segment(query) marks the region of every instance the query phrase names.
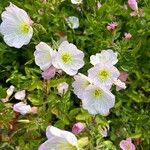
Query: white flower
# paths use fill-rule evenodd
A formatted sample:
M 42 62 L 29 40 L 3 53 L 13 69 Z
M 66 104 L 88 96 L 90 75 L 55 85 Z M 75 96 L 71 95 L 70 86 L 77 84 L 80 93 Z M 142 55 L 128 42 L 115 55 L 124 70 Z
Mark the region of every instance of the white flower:
M 71 3 L 74 4 L 81 4 L 82 2 L 82 0 L 71 0 Z
M 118 91 L 122 89 L 126 89 L 126 87 L 125 83 L 118 79 L 114 81 L 114 83 L 116 86 L 116 91 Z
M 68 26 L 72 29 L 77 29 L 79 26 L 79 21 L 78 17 L 72 16 L 70 16 L 66 18 L 66 20 L 68 24 Z
M 117 53 L 115 53 L 110 49 L 106 50 L 102 50 L 101 53 L 97 53 L 96 55 L 92 55 L 90 58 L 90 62 L 93 66 L 94 65 L 101 63 L 101 64 L 105 63 L 115 65 L 118 61 L 117 57 Z
M 24 99 L 26 95 L 26 94 L 25 90 L 20 91 L 16 92 L 14 97 L 16 98 L 14 99 L 20 100 L 24 100 Z
M 61 83 L 57 86 L 58 93 L 61 94 L 65 94 L 68 90 L 69 85 L 65 82 Z
M 4 36 L 4 40 L 8 46 L 9 45 L 11 47 L 20 48 L 24 45 L 27 45 L 30 41 L 32 37 L 33 33 L 33 30 L 31 26 L 32 21 L 31 20 L 27 13 L 22 9 L 18 8 L 18 7 L 11 3 L 10 4 L 9 6 L 4 9 L 6 9 L 1 15 L 2 18 L 2 22 L 0 26 L 0 33 Z
M 101 86 L 93 85 L 89 85 L 86 89 L 84 93 L 83 92 L 84 98 L 82 100 L 83 108 L 87 110 L 88 110 L 89 113 L 94 115 L 98 114 L 107 115 L 109 113 L 109 109 L 113 107 L 115 103 L 115 97 L 110 91 L 105 88 Z
M 26 104 L 22 102 L 20 102 L 18 103 L 13 106 L 13 110 L 16 112 L 18 112 L 23 115 L 24 115 L 31 112 L 32 111 L 31 106 Z
M 91 79 L 84 75 L 80 73 L 79 74 L 74 76 L 75 81 L 72 83 L 72 87 L 75 89 L 73 89 L 74 93 L 78 96 L 78 98 L 82 99 L 83 97 L 83 93 L 88 86 L 92 83 Z
M 9 98 L 13 93 L 15 89 L 16 88 L 12 85 L 7 89 L 6 94 L 7 92 L 7 97 Z
M 35 61 L 36 65 L 38 65 L 41 69 L 42 70 L 44 71 L 48 69 L 52 64 L 52 59 L 53 55 L 55 52 L 54 50 L 45 43 L 44 42 L 40 42 L 36 47 L 36 51 L 34 53 Z
M 109 89 L 110 89 L 114 81 L 115 80 L 119 77 L 120 73 L 117 68 L 112 65 L 106 64 L 98 64 L 96 65 L 90 69 L 88 71 L 88 77 L 95 83 L 103 86 Z
M 56 69 L 61 69 L 68 74 L 72 76 L 73 75 L 75 75 L 78 71 L 78 70 L 84 66 L 84 62 L 83 57 L 84 59 L 84 53 L 78 49 L 77 48 L 74 44 L 67 42 L 69 41 L 65 41 L 61 43 L 58 49 L 58 52 L 56 53 L 54 58 L 52 62 L 54 67 L 58 68 Z
M 70 132 L 59 129 L 53 126 L 48 126 L 46 130 L 46 133 L 48 140 L 41 145 L 38 150 L 79 150 L 77 144 L 77 139 L 74 134 L 73 134 Z

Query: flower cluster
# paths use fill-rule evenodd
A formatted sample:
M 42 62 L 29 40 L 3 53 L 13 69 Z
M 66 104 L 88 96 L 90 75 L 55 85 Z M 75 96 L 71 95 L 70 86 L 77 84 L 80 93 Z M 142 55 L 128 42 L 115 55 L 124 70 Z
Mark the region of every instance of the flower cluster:
M 96 53 L 98 54 L 90 56 L 90 61 L 93 66 L 93 67 L 88 70 L 88 76 L 79 73 L 78 75 L 74 76 L 75 81 L 74 81 L 72 85 L 74 89 L 74 93 L 82 100 L 82 104 L 84 109 L 88 110 L 89 113 L 94 115 L 96 114 L 100 114 L 105 115 L 109 114 L 109 110 L 114 106 L 115 102 L 115 97 L 111 92 L 110 90 L 113 84 L 117 85 L 120 89 L 124 89 L 126 88 L 125 83 L 118 79 L 120 75 L 120 73 L 116 67 L 114 66 L 118 61 L 117 57 L 117 53 L 115 53 L 110 49 L 106 50 L 102 50 L 101 53 Z

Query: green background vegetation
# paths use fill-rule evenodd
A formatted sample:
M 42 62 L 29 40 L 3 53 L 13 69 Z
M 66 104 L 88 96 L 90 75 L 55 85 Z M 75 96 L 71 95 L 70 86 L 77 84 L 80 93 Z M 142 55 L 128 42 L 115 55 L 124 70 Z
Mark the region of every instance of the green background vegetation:
M 128 2 L 124 0 L 101 0 L 102 7 L 98 9 L 97 4 L 98 0 L 84 0 L 83 4 L 79 6 L 71 4 L 70 0 L 50 0 L 45 4 L 40 0 L 11 0 L 11 2 L 26 11 L 34 22 L 33 26 L 34 34 L 30 43 L 20 49 L 11 48 L 4 43 L 2 36 L 0 38 L 0 98 L 6 97 L 6 90 L 10 85 L 14 85 L 18 91 L 24 89 L 28 92 L 26 98 L 29 104 L 38 107 L 38 114 L 21 116 L 12 111 L 13 104 L 17 102 L 13 97 L 9 102 L 5 103 L 0 102 L 0 150 L 14 150 L 20 147 L 20 150 L 37 150 L 39 145 L 46 140 L 45 133 L 46 127 L 51 124 L 63 129 L 71 130 L 72 124 L 79 121 L 86 123 L 87 129 L 82 133 L 78 135 L 78 139 L 86 140 L 84 150 L 118 150 L 120 141 L 129 137 L 133 138 L 134 143 L 138 150 L 150 150 L 150 99 L 149 95 L 150 91 L 149 81 L 150 77 L 149 73 L 150 63 L 150 0 L 138 0 L 139 12 L 144 12 L 145 16 L 130 17 L 131 9 L 124 9 L 124 5 Z M 58 75 L 47 83 L 43 81 L 39 67 L 35 65 L 33 54 L 35 50 L 35 46 L 41 41 L 45 42 L 54 48 L 58 48 L 60 36 L 62 33 L 66 35 L 69 42 L 73 43 L 80 49 L 84 51 L 85 55 L 85 66 L 79 71 L 85 73 L 91 66 L 89 62 L 89 56 L 102 50 L 110 48 L 119 53 L 117 67 L 122 71 L 127 71 L 129 75 L 127 82 L 127 89 L 116 93 L 115 87 L 112 92 L 116 95 L 116 104 L 108 116 L 104 116 L 98 115 L 94 118 L 81 108 L 81 101 L 73 94 L 71 86 L 73 79 L 65 74 Z M 72 15 L 78 17 L 80 21 L 80 27 L 75 30 L 70 29 L 66 23 L 65 18 Z M 61 97 L 57 93 L 57 84 L 65 81 L 70 85 L 69 90 L 66 94 Z M 109 137 L 103 139 L 100 134 L 100 128 L 110 125 Z M 113 21 L 119 22 L 119 26 L 115 30 L 111 32 L 106 29 L 107 24 Z M 9 3 L 9 0 L 0 0 L 0 14 Z M 130 32 L 132 36 L 131 40 L 125 40 L 123 37 L 124 32 Z

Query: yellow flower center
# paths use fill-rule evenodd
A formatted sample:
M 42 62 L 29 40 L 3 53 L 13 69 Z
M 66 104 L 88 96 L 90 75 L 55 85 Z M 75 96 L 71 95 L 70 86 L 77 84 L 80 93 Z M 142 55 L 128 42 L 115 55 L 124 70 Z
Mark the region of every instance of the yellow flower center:
M 103 91 L 100 89 L 94 89 L 93 92 L 93 96 L 96 98 L 98 98 L 102 96 L 103 95 Z
M 99 71 L 98 75 L 101 80 L 107 80 L 109 78 L 110 74 L 108 70 L 104 69 L 103 69 Z
M 30 25 L 26 23 L 22 23 L 21 26 L 21 31 L 25 34 L 29 32 L 30 26 Z
M 66 52 L 64 52 L 63 54 L 62 52 L 61 58 L 62 62 L 66 64 L 71 63 L 72 59 L 72 55 L 70 53 Z
M 84 88 L 85 88 L 91 83 L 87 80 L 84 80 L 81 86 Z
M 61 144 L 60 143 L 59 148 L 61 150 L 77 150 L 77 148 L 69 143 L 67 142 L 65 142 Z
M 126 150 L 130 150 L 131 148 L 129 144 L 127 145 L 126 146 Z

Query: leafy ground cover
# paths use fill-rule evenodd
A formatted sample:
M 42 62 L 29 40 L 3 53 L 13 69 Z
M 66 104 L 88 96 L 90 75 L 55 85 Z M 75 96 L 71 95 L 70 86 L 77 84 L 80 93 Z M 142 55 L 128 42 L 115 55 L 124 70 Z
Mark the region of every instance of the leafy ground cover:
M 150 41 L 150 0 L 138 0 L 138 10 L 134 11 L 128 6 L 128 1 L 122 0 L 85 0 L 80 4 L 74 4 L 69 0 L 12 0 L 11 2 L 27 12 L 33 22 L 32 26 L 33 30 L 33 35 L 29 44 L 23 46 L 19 49 L 14 47 L 10 47 L 4 41 L 2 34 L 0 38 L 0 128 L 0 150 L 36 150 L 46 139 L 45 133 L 47 126 L 52 125 L 58 128 L 70 131 L 75 123 L 80 122 L 84 124 L 84 130 L 76 135 L 80 146 L 85 150 L 116 150 L 120 149 L 119 144 L 123 139 L 131 138 L 137 150 L 150 150 L 150 112 L 149 81 L 150 77 L 149 73 L 150 65 L 150 49 L 149 45 Z M 118 54 L 118 61 L 116 65 L 119 71 L 128 74 L 126 82 L 126 89 L 117 91 L 114 85 L 110 90 L 115 96 L 115 105 L 107 115 L 98 114 L 94 115 L 90 114 L 87 110 L 83 109 L 81 100 L 74 94 L 72 84 L 75 78 L 63 72 L 57 73 L 52 79 L 44 80 L 41 75 L 42 71 L 35 63 L 34 53 L 35 47 L 42 41 L 46 43 L 54 49 L 58 49 L 61 42 L 66 39 L 78 47 L 85 55 L 84 59 L 85 65 L 81 68 L 79 72 L 87 75 L 87 70 L 93 66 L 90 63 L 90 56 L 99 53 L 103 50 L 111 49 Z M 15 92 L 25 90 L 25 98 L 22 100 L 36 109 L 35 113 L 27 114 L 23 115 L 14 111 L 12 106 L 21 101 L 16 99 Z M 76 16 L 79 20 L 79 27 L 73 29 L 73 25 L 68 23 L 67 16 Z M 65 82 L 69 85 L 67 90 L 62 93 L 58 91 L 58 84 Z M 9 0 L 0 1 L 0 15 L 9 4 Z M 13 93 L 5 103 L 4 100 L 7 96 L 7 90 L 12 84 L 15 88 Z M 110 29 L 112 23 L 117 23 Z

